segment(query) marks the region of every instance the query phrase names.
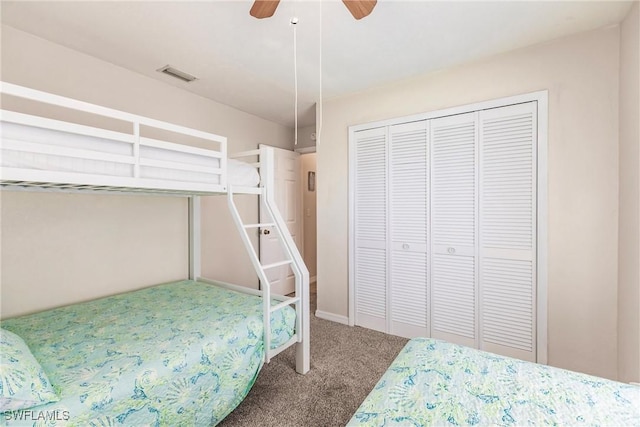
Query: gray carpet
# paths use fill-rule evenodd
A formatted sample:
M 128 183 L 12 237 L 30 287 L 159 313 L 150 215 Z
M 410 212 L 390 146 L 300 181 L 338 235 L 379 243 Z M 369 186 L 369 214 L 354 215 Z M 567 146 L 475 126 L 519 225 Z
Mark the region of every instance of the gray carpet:
M 306 376 L 295 373 L 295 348 L 287 349 L 262 369 L 256 382 L 245 400 L 219 425 L 223 427 L 244 426 L 310 426 L 314 427 L 329 426 L 344 426 L 407 341 L 403 338 L 388 335 L 359 327 L 351 327 L 320 319 L 311 315 L 311 370 Z

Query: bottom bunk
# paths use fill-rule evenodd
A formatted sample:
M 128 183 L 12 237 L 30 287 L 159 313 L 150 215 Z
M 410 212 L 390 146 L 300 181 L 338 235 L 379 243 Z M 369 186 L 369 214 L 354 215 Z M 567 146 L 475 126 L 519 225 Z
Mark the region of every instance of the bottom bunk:
M 2 328 L 22 338 L 50 381 L 55 394 L 45 398 L 41 405 L 22 411 L 4 412 L 1 423 L 8 425 L 67 425 L 90 426 L 135 425 L 216 425 L 246 397 L 264 361 L 262 299 L 208 284 L 185 280 L 1 321 Z M 271 314 L 271 348 L 275 348 L 289 341 L 295 332 L 295 310 L 287 306 Z M 37 377 L 34 381 L 46 386 L 46 378 Z M 7 354 L 5 336 L 3 332 L 2 353 Z M 4 401 L 5 409 L 16 409 Z M 2 360 L 3 365 L 10 364 L 10 360 Z
M 433 339 L 417 338 L 409 341 L 353 416 L 348 425 L 384 426 L 391 425 L 414 426 L 441 425 L 563 425 L 640 426 L 640 387 L 547 366 L 501 356 Z

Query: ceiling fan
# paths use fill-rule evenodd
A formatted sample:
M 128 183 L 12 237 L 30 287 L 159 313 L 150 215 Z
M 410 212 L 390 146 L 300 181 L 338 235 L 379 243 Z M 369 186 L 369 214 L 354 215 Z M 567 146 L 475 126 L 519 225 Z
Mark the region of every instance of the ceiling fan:
M 362 19 L 370 14 L 374 8 L 378 0 L 342 0 L 344 4 L 356 20 Z M 255 0 L 253 5 L 250 11 L 250 15 L 256 18 L 261 19 L 271 17 L 274 13 L 278 5 L 280 0 Z

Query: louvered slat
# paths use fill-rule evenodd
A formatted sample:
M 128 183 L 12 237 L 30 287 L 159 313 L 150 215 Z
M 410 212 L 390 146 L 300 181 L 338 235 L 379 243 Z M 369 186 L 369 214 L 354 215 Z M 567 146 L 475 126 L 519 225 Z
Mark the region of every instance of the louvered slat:
M 391 313 L 391 317 L 392 321 L 398 322 L 426 329 L 427 325 L 427 290 L 426 277 L 427 273 L 426 262 L 426 254 L 418 252 L 393 251 L 392 255 L 391 268 L 392 285 L 391 286 L 391 300 L 392 304 Z
M 482 321 L 483 327 L 482 334 L 483 340 L 529 352 L 533 351 L 533 287 L 531 282 L 532 274 L 532 263 L 528 261 L 519 261 L 499 259 L 484 258 L 482 263 L 483 279 L 483 312 Z M 520 277 L 513 277 L 513 270 L 522 273 Z
M 426 244 L 427 210 L 427 138 L 425 122 L 420 122 L 393 126 L 390 129 L 390 173 L 391 185 L 390 189 L 391 203 L 391 240 L 395 242 Z
M 356 245 L 365 241 L 375 241 L 384 242 L 386 238 L 386 179 L 386 131 L 381 128 L 370 131 L 359 132 L 356 136 L 356 201 L 355 206 L 357 218 L 356 225 Z
M 355 263 L 354 267 L 356 324 L 381 331 L 386 331 L 387 303 L 387 254 L 386 250 L 387 208 L 387 144 L 385 127 L 357 132 L 355 138 L 355 235 Z
M 431 201 L 432 217 L 432 237 L 434 245 L 459 246 L 475 246 L 476 165 L 476 133 L 475 114 L 464 115 L 431 120 L 431 151 L 432 159 L 431 163 L 432 191 Z
M 440 333 L 452 334 L 470 339 L 475 339 L 476 298 L 475 291 L 475 265 L 473 257 L 454 256 L 434 254 L 432 261 L 433 272 L 432 277 L 432 336 L 441 338 Z
M 523 104 L 487 110 L 480 113 L 480 237 L 480 298 L 482 307 L 480 341 L 481 348 L 517 357 L 535 361 L 536 320 L 535 316 L 536 184 L 536 103 Z
M 390 266 L 390 333 L 406 337 L 424 336 L 428 334 L 427 311 L 428 307 L 427 272 L 428 177 L 428 154 L 426 121 L 390 126 L 389 131 L 389 140 L 390 214 L 390 239 L 392 248 Z
M 431 230 L 433 254 L 431 264 L 431 335 L 436 338 L 440 338 L 461 344 L 476 346 L 477 318 L 476 250 L 475 246 L 476 240 L 477 215 L 476 178 L 477 113 L 433 119 L 430 124 L 431 170 Z
M 384 250 L 362 248 L 357 251 L 356 260 L 358 267 L 356 271 L 356 281 L 358 285 L 356 297 L 358 304 L 358 312 L 372 316 L 382 317 L 386 317 L 386 259 Z

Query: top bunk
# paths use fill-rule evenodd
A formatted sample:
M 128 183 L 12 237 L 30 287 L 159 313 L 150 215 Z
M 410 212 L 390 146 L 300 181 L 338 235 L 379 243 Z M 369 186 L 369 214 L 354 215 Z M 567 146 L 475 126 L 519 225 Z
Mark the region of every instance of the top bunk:
M 227 139 L 222 136 L 116 110 L 0 81 L 0 91 L 3 97 L 3 108 L 0 112 L 0 187 L 4 189 L 62 191 L 110 191 L 178 195 L 207 195 L 228 193 L 231 186 L 234 193 L 260 194 L 260 174 L 267 165 L 257 162 L 249 163 L 227 158 Z M 235 156 L 259 156 L 263 151 L 255 150 Z M 20 108 L 5 109 L 7 104 Z M 15 110 L 24 109 L 26 104 L 28 113 Z M 270 156 L 259 159 L 265 163 Z

